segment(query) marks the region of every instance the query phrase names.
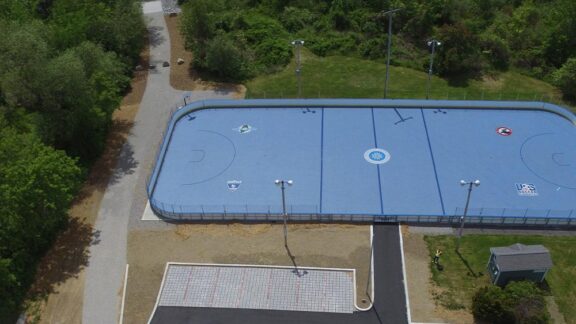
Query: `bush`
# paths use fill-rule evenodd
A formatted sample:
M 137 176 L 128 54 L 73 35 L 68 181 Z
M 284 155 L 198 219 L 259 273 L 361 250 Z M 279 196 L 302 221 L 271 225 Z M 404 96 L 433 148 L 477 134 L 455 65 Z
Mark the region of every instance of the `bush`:
M 566 97 L 570 99 L 576 99 L 576 57 L 568 59 L 561 68 L 554 72 L 552 76 L 553 82 L 556 86 L 560 88 L 564 95 Z
M 487 60 L 491 66 L 499 70 L 507 70 L 509 66 L 510 56 L 510 50 L 506 42 L 498 36 L 490 34 L 486 34 L 481 37 L 481 42 L 483 51 L 486 55 Z
M 498 324 L 513 323 L 524 324 L 549 323 L 549 317 L 542 291 L 533 283 L 528 281 L 519 281 L 510 283 L 503 289 L 497 286 L 484 287 L 478 290 L 473 297 L 472 306 L 473 313 L 476 318 Z
M 219 35 L 207 43 L 206 58 L 206 69 L 217 74 L 221 78 L 229 80 L 239 80 L 244 78 L 243 59 L 241 53 L 231 40 L 230 40 L 223 35 Z
M 309 10 L 292 7 L 286 7 L 280 17 L 280 20 L 283 26 L 290 32 L 296 32 L 313 23 L 316 17 Z
M 445 25 L 439 29 L 439 39 L 442 43 L 441 47 L 437 48 L 438 58 L 436 66 L 440 74 L 444 76 L 471 75 L 476 74 L 481 68 L 480 60 L 479 41 L 478 37 L 474 34 L 463 24 L 459 23 L 453 25 Z
M 501 323 L 511 323 L 511 315 L 506 306 L 507 299 L 504 291 L 498 286 L 482 287 L 473 297 L 472 307 L 473 315 L 478 318 L 490 321 L 496 324 Z

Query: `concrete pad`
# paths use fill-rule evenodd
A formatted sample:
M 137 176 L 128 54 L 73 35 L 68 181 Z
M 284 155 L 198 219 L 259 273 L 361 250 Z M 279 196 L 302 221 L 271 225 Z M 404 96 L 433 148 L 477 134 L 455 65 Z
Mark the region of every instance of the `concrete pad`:
M 355 283 L 355 274 L 353 269 L 334 269 L 300 268 L 300 275 L 295 274 L 293 267 L 254 266 L 250 265 L 218 265 L 184 264 L 168 263 L 156 306 L 255 309 L 343 313 L 353 313 L 354 309 Z
M 163 10 L 161 1 L 153 1 L 149 2 L 144 2 L 143 5 L 143 13 L 146 14 L 151 14 L 153 13 L 162 12 Z
M 146 220 L 159 221 L 161 220 L 151 209 L 149 201 L 147 201 L 147 203 L 141 219 L 142 220 Z

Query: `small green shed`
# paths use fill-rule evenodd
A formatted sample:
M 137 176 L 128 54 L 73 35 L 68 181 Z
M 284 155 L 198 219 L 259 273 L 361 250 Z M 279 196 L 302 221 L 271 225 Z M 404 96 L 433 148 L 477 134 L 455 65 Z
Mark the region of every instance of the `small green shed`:
M 528 280 L 541 283 L 552 266 L 552 260 L 548 249 L 541 245 L 525 245 L 518 243 L 507 247 L 494 247 L 490 248 L 491 254 L 487 267 L 490 274 L 492 283 L 496 285 L 502 286 L 506 285 L 509 281 L 520 280 Z

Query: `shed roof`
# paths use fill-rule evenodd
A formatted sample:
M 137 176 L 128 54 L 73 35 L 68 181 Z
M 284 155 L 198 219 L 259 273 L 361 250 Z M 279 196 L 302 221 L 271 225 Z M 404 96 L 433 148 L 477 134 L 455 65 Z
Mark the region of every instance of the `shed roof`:
M 507 247 L 494 247 L 490 249 L 491 253 L 495 256 L 495 261 L 501 271 L 517 271 L 539 269 L 549 269 L 553 265 L 550 254 L 548 249 L 541 245 L 525 245 L 518 243 Z

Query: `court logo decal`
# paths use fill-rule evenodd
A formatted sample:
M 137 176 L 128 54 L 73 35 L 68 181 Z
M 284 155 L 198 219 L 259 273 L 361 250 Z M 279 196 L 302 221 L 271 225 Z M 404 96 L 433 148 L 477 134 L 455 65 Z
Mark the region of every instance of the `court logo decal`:
M 386 163 L 390 160 L 391 156 L 389 152 L 385 150 L 376 148 L 375 148 L 367 150 L 364 154 L 364 159 L 368 162 L 374 164 L 381 164 Z
M 515 184 L 517 192 L 519 196 L 538 196 L 538 193 L 535 185 L 533 184 L 521 183 L 517 183 Z
M 507 127 L 498 127 L 496 130 L 497 133 L 502 136 L 508 136 L 512 135 L 512 129 L 511 129 Z
M 240 186 L 242 183 L 242 181 L 236 180 L 229 180 L 231 181 L 227 181 L 227 186 L 230 191 L 234 191 L 238 190 Z
M 233 130 L 238 132 L 241 134 L 246 134 L 251 132 L 257 129 L 251 126 L 252 125 L 245 124 L 238 127 L 233 129 Z

